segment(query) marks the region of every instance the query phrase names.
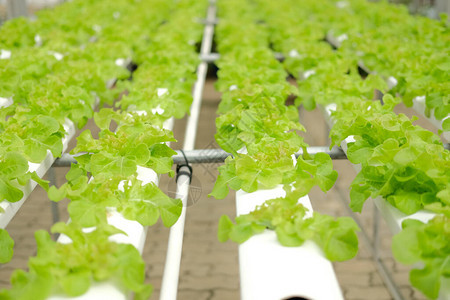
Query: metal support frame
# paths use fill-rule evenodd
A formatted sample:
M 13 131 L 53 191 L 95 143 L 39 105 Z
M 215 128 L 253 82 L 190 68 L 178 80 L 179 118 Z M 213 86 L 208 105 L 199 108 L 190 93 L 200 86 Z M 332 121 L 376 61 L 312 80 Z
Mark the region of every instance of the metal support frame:
M 218 53 L 206 53 L 204 54 L 200 54 L 200 58 L 203 62 L 212 63 L 213 63 L 220 58 L 220 54 Z
M 220 59 L 220 54 L 218 53 L 207 53 L 203 54 L 200 54 L 200 59 L 204 62 L 210 63 L 214 63 L 216 60 Z M 284 55 L 282 53 L 278 52 L 274 52 L 274 56 L 276 59 L 281 61 L 285 59 Z
M 60 221 L 59 211 L 58 204 L 57 202 L 51 201 L 51 209 L 53 220 L 53 224 L 54 224 Z M 57 183 L 55 171 L 53 166 L 49 168 L 48 173 L 48 178 L 50 182 L 50 185 L 55 186 L 56 186 Z
M 380 217 L 380 213 L 374 202 L 372 203 L 373 207 L 373 218 L 372 235 L 373 233 L 372 242 L 374 255 L 377 260 L 379 257 L 379 248 L 380 238 L 379 229 Z
M 189 163 L 197 164 L 206 163 L 219 163 L 224 162 L 227 157 L 233 155 L 221 149 L 198 149 L 194 150 L 183 150 Z M 313 147 L 307 147 L 307 154 L 314 155 L 318 153 L 325 153 L 329 155 L 332 159 L 347 159 L 347 156 L 341 148 L 336 146 L 331 149 L 329 147 L 321 146 L 317 146 Z M 61 157 L 56 160 L 53 165 L 55 167 L 66 167 L 71 165 L 77 163 L 76 158 L 79 154 L 80 155 L 85 153 L 80 153 L 75 156 L 70 154 L 64 153 Z M 183 155 L 180 150 L 176 150 L 177 154 L 172 157 L 174 164 L 178 165 L 185 163 L 185 159 Z M 303 155 L 303 151 L 302 150 L 294 154 L 297 157 Z
M 194 164 L 209 163 L 219 163 L 224 162 L 227 157 L 233 155 L 221 149 L 197 149 L 195 150 L 185 150 L 184 152 L 189 162 Z M 329 149 L 329 147 L 323 146 L 313 146 L 307 148 L 307 154 L 314 155 L 318 153 L 326 153 L 334 160 L 343 159 L 347 159 L 345 152 L 339 147 L 334 146 L 333 148 Z M 61 157 L 55 160 L 53 167 L 67 167 L 73 164 L 77 163 L 76 157 L 86 153 L 80 153 L 76 155 L 72 155 L 64 152 Z M 181 164 L 185 162 L 185 159 L 180 150 L 176 150 L 177 154 L 172 157 L 174 164 Z M 302 150 L 294 154 L 297 157 L 304 154 Z M 450 144 L 444 144 L 444 149 L 450 150 Z

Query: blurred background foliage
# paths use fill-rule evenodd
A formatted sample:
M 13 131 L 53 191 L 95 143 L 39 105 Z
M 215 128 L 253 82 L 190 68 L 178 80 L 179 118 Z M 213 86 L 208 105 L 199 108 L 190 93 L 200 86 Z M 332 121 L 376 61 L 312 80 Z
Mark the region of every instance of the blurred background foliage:
M 432 18 L 438 19 L 441 12 L 444 12 L 450 15 L 450 0 L 389 0 L 390 2 L 404 5 L 408 6 L 409 9 L 412 14 L 418 14 L 426 16 Z M 29 16 L 33 15 L 35 11 L 48 7 L 54 6 L 54 5 L 67 0 L 0 0 L 0 24 L 4 22 L 8 17 L 8 2 L 18 1 L 26 1 L 27 12 Z M 368 0 L 371 1 L 380 1 L 378 0 Z

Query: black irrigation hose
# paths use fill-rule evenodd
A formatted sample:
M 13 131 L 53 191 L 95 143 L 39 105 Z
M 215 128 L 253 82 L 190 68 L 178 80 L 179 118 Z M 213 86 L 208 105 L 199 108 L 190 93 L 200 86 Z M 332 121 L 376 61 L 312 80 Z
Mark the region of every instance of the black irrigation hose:
M 183 164 L 179 164 L 178 163 L 176 172 L 177 172 L 176 178 L 176 182 L 178 182 L 179 177 L 183 175 L 185 175 L 189 177 L 189 183 L 193 182 L 192 181 L 192 178 L 193 170 L 183 150 L 179 150 L 182 154 L 184 158 L 185 162 Z M 186 169 L 182 169 L 183 167 L 187 167 L 188 171 Z

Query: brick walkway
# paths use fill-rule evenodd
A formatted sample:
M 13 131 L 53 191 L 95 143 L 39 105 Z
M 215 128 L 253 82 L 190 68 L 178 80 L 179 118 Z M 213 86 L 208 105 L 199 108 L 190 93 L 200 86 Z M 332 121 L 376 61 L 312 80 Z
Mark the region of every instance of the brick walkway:
M 188 208 L 187 213 L 178 298 L 182 300 L 231 300 L 240 298 L 239 290 L 238 249 L 236 244 L 229 242 L 222 244 L 217 241 L 216 234 L 218 220 L 222 214 L 235 215 L 234 193 L 232 192 L 224 201 L 206 197 L 211 190 L 217 175 L 216 164 L 195 165 L 193 185 L 191 193 L 192 202 Z M 7 287 L 12 270 L 16 268 L 26 268 L 27 258 L 35 253 L 34 231 L 40 229 L 50 229 L 52 219 L 50 202 L 42 190 L 38 187 L 7 228 L 16 243 L 14 258 L 11 262 L 0 267 L 0 287 Z M 360 238 L 360 252 L 356 258 L 351 261 L 333 264 L 345 298 L 349 300 L 392 299 L 384 285 L 365 245 Z M 334 188 L 326 194 L 315 188 L 310 194 L 311 201 L 315 210 L 335 216 L 348 215 L 344 203 L 348 202 L 348 187 L 355 175 L 353 168 L 346 160 L 333 162 L 340 178 Z M 169 230 L 159 222 L 149 229 L 143 256 L 147 264 L 147 279 L 156 287 L 152 299 L 159 299 L 159 293 L 165 260 Z M 215 112 L 220 96 L 209 81 L 206 88 L 200 119 L 196 149 L 216 148 L 213 137 L 215 130 Z M 390 250 L 391 235 L 385 224 L 381 221 L 381 248 L 380 253 L 406 299 L 424 299 L 418 292 L 412 289 L 408 281 L 408 268 L 394 262 Z M 308 112 L 301 111 L 301 119 L 308 131 L 304 138 L 312 146 L 327 145 L 326 130 L 320 111 Z M 373 205 L 367 203 L 360 217 L 365 227 L 370 231 L 372 224 Z M 172 145 L 177 150 L 182 144 L 185 121 L 176 121 L 175 135 L 180 141 Z M 163 175 L 160 185 L 163 190 L 170 194 L 174 192 L 175 184 L 174 179 Z M 67 220 L 66 202 L 62 201 L 59 206 L 61 220 Z M 56 169 L 59 185 L 63 182 L 67 168 Z

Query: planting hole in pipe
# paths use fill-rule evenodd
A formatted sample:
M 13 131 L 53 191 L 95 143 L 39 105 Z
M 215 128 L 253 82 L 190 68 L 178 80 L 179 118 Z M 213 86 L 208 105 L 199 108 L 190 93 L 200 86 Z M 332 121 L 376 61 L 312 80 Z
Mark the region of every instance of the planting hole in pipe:
M 312 300 L 309 298 L 307 298 L 299 296 L 292 296 L 287 298 L 281 299 L 284 300 Z

